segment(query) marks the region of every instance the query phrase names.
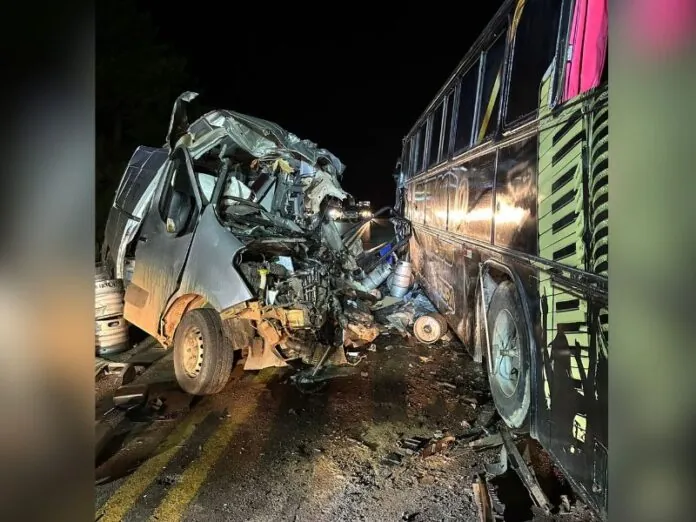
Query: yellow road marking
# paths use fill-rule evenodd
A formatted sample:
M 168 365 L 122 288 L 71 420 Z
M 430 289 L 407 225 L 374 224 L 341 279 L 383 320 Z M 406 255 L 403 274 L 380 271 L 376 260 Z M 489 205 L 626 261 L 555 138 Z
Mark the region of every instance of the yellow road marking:
M 146 461 L 132 474 L 128 478 L 97 512 L 97 518 L 101 517 L 99 522 L 120 522 L 158 475 L 161 471 L 174 456 L 187 439 L 192 435 L 196 427 L 205 417 L 210 412 L 199 405 L 199 408 L 189 414 L 158 447 L 154 455 Z
M 181 476 L 179 481 L 169 491 L 153 514 L 152 520 L 173 522 L 181 520 L 190 503 L 197 494 L 200 488 L 205 481 L 211 469 L 215 465 L 232 438 L 242 424 L 256 410 L 256 400 L 252 399 L 234 406 L 229 413 L 231 417 L 225 420 L 204 445 L 200 457 L 190 464 Z

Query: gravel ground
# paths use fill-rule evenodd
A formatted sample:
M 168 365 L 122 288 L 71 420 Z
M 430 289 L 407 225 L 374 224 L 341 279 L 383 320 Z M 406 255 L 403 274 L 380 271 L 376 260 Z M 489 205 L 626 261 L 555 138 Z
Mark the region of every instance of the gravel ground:
M 277 521 L 329 521 L 342 520 L 479 521 L 472 490 L 472 480 L 500 457 L 497 448 L 476 452 L 465 443 L 456 444 L 443 453 L 426 458 L 410 454 L 401 447 L 403 438 L 429 438 L 463 434 L 470 427 L 489 423 L 494 413 L 482 367 L 472 362 L 459 343 L 452 341 L 425 346 L 399 336 L 381 336 L 366 360 L 349 376 L 336 379 L 321 393 L 303 395 L 287 381 L 288 373 L 280 369 L 246 373 L 236 366 L 230 383 L 222 393 L 193 402 L 171 386 L 171 358 L 165 357 L 139 379 L 154 377 L 165 405 L 155 416 L 131 417 L 109 458 L 99 459 L 97 470 L 96 506 L 99 520 Z M 549 517 L 535 515 L 528 495 L 514 475 L 507 474 L 490 485 L 501 520 L 593 520 L 580 504 L 575 502 L 567 487 L 556 480 L 548 496 L 557 503 L 560 494 L 569 495 L 572 513 Z M 552 464 L 541 466 L 543 484 L 549 484 L 555 473 Z M 538 448 L 531 446 L 532 453 L 539 454 Z

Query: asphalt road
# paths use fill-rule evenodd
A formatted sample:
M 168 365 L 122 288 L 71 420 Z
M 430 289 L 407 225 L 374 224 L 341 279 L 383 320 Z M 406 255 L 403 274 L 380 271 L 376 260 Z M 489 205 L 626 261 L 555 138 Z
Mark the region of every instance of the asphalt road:
M 135 520 L 400 520 L 405 514 L 433 512 L 437 519 L 476 520 L 466 469 L 457 471 L 457 487 L 436 494 L 432 486 L 423 488 L 415 475 L 397 488 L 385 478 L 396 466 L 381 463 L 383 457 L 394 451 L 402 435 L 431 437 L 434 431 L 455 428 L 463 420 L 474 421 L 478 412 L 454 394 L 427 388 L 423 379 L 434 380 L 442 365 L 420 361 L 418 354 L 437 358 L 451 367 L 474 372 L 469 380 L 480 384 L 479 372 L 464 354 L 437 348 L 403 346 L 404 339 L 381 338 L 378 347 L 352 376 L 336 379 L 321 394 L 303 395 L 286 381 L 285 371 L 244 372 L 237 365 L 230 383 L 223 392 L 178 411 L 171 420 L 136 422 L 122 448 L 98 468 L 96 477 L 116 479 L 97 487 L 98 515 L 102 521 Z M 142 380 L 160 386 L 173 381 L 171 361 L 164 357 Z M 175 392 L 164 387 L 160 395 L 164 397 Z
M 228 384 L 221 394 L 197 399 L 177 390 L 170 354 L 163 356 L 135 381 L 148 384 L 150 403 L 162 404 L 156 412 L 146 408 L 129 412 L 110 411 L 105 417 L 120 428 L 96 464 L 95 517 L 102 522 L 133 521 L 401 521 L 479 521 L 471 484 L 486 464 L 499 460 L 498 448 L 477 452 L 463 443 L 439 455 L 423 458 L 402 449 L 403 439 L 417 437 L 436 440 L 449 433 L 457 435 L 474 426 L 487 424 L 495 416 L 482 366 L 474 363 L 456 339 L 427 346 L 396 334 L 380 336 L 351 375 L 335 379 L 320 394 L 302 394 L 288 380 L 289 372 L 280 368 L 246 373 L 238 363 Z M 520 484 L 502 481 L 495 501 L 506 520 L 548 520 L 534 516 L 530 498 Z M 97 420 L 111 407 L 111 394 L 119 378 L 106 376 L 97 381 Z M 592 519 L 586 512 L 560 516 L 566 522 Z M 142 354 L 157 352 L 153 344 L 143 344 Z
M 415 456 L 394 456 L 405 437 L 437 438 L 448 432 L 455 435 L 492 418 L 493 410 L 482 369 L 454 342 L 425 346 L 399 336 L 383 336 L 353 375 L 336 379 L 321 393 L 305 396 L 287 381 L 287 372 L 277 369 L 246 373 L 236 365 L 230 382 L 222 393 L 192 403 L 190 397 L 176 390 L 170 357 L 163 358 L 139 379 L 152 385 L 151 396 L 163 397 L 165 406 L 159 413 L 162 420 L 147 414 L 130 422 L 120 447 L 111 448 L 97 469 L 96 500 L 97 518 L 103 522 L 156 520 L 165 521 L 310 521 L 363 520 L 478 521 L 478 514 L 472 493 L 472 480 L 499 457 L 497 449 L 476 452 L 465 445 L 426 459 Z M 508 506 L 508 520 L 547 520 L 534 517 L 526 491 L 518 484 L 516 492 L 508 488 L 497 496 Z M 561 516 L 563 521 L 590 520 L 588 513 Z

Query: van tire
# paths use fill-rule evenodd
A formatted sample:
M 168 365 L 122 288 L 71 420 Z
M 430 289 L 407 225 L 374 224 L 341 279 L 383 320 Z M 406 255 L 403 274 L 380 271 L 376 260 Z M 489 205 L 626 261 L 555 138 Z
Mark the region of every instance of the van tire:
M 498 285 L 492 296 L 487 316 L 488 322 L 488 334 L 490 338 L 490 351 L 486 350 L 488 363 L 487 367 L 491 392 L 497 411 L 508 427 L 520 432 L 529 432 L 529 423 L 531 399 L 531 366 L 528 330 L 518 291 L 512 281 L 504 281 Z M 511 349 L 506 356 L 500 352 L 506 349 Z
M 210 395 L 220 392 L 228 382 L 234 364 L 234 351 L 227 343 L 223 331 L 220 316 L 214 309 L 201 308 L 191 310 L 185 313 L 175 332 L 174 339 L 174 352 L 173 356 L 176 379 L 180 387 L 189 394 L 196 395 Z

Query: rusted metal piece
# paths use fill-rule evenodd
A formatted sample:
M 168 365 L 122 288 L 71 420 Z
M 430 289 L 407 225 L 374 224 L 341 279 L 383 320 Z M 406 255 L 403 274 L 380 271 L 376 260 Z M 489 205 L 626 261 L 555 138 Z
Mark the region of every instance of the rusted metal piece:
M 372 343 L 379 335 L 380 331 L 378 327 L 374 325 L 371 326 L 367 326 L 363 324 L 353 323 L 349 323 L 344 330 L 344 346 L 358 348 Z
M 245 361 L 244 370 L 259 370 L 270 367 L 284 367 L 288 365 L 283 359 L 276 354 L 272 347 L 269 347 L 262 338 L 257 337 L 253 341 L 250 347 L 249 352 Z
M 271 306 L 263 306 L 257 301 L 251 301 L 234 307 L 221 313 L 226 337 L 230 340 L 233 349 L 249 349 L 245 365 L 245 370 L 257 370 L 269 367 L 281 367 L 288 366 L 278 349 L 288 342 L 290 338 L 288 329 L 301 329 L 310 326 L 306 310 Z
M 478 510 L 480 522 L 494 522 L 495 518 L 493 513 L 491 501 L 487 483 L 485 479 L 482 475 L 478 475 L 475 481 L 472 485 L 473 494 Z
M 433 443 L 427 445 L 421 452 L 421 457 L 426 458 L 436 454 L 439 454 L 444 452 L 448 449 L 455 443 L 456 439 L 454 436 L 445 436 Z
M 280 322 L 284 326 L 291 328 L 302 328 L 310 326 L 305 309 L 298 309 L 270 306 L 263 306 L 257 301 L 251 301 L 234 307 L 221 313 L 221 319 L 224 321 L 236 317 L 253 321 L 260 322 L 265 319 L 274 319 Z
M 164 315 L 162 323 L 163 327 L 163 334 L 167 341 L 167 345 L 171 344 L 176 329 L 184 314 L 188 311 L 195 308 L 199 308 L 205 305 L 205 299 L 198 295 L 194 294 L 187 294 L 176 299 L 168 308 Z
M 413 328 L 414 335 L 421 343 L 428 344 L 432 344 L 438 341 L 447 331 L 447 323 L 445 318 L 439 314 L 427 314 L 416 319 Z
M 527 465 L 507 430 L 503 429 L 500 434 L 507 451 L 509 461 L 529 492 L 532 499 L 538 508 L 546 514 L 551 512 L 552 506 L 533 473 Z

